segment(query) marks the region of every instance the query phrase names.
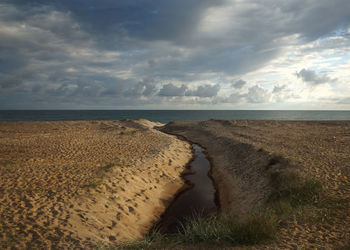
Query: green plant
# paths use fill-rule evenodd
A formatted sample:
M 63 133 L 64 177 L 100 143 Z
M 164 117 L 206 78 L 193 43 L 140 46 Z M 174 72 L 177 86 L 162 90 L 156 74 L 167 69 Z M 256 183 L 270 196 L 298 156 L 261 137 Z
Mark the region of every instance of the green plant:
M 159 232 L 153 232 L 142 240 L 122 246 L 122 248 L 133 249 L 158 248 L 169 248 L 178 244 L 199 244 L 197 243 L 212 244 L 222 246 L 226 244 L 233 245 L 248 245 L 259 244 L 274 239 L 279 227 L 290 218 L 291 213 L 309 220 L 326 220 L 329 210 L 315 207 L 320 202 L 323 189 L 321 182 L 313 178 L 302 178 L 297 172 L 288 168 L 280 169 L 281 165 L 290 164 L 288 160 L 284 159 L 282 155 L 278 154 L 273 154 L 267 167 L 272 191 L 265 206 L 260 210 L 247 215 L 244 219 L 239 219 L 236 215 L 229 213 L 205 217 L 199 215 L 195 215 L 180 227 L 178 233 L 169 235 L 160 234 Z
M 137 130 L 128 130 L 126 131 L 122 131 L 118 134 L 123 135 L 135 135 L 137 132 Z
M 260 211 L 246 217 L 243 221 L 239 221 L 236 215 L 229 213 L 207 218 L 201 217 L 194 218 L 181 227 L 178 237 L 182 238 L 182 242 L 195 243 L 203 242 L 210 243 L 227 242 L 236 245 L 242 244 L 243 245 L 250 245 L 263 242 L 273 238 L 277 229 L 278 221 L 272 211 L 268 210 Z
M 174 242 L 174 238 L 169 238 L 168 235 L 162 234 L 160 233 L 158 229 L 152 229 L 150 233 L 143 237 L 143 239 L 137 241 L 125 243 L 118 246 L 118 249 L 151 249 L 149 248 L 158 249 L 164 249 L 170 247 Z
M 90 183 L 83 186 L 84 187 L 90 188 L 95 188 L 102 184 L 103 180 L 104 177 L 106 173 L 110 171 L 112 167 L 116 166 L 116 164 L 112 163 L 106 163 L 106 165 L 99 167 L 96 172 L 95 176 L 94 181 Z
M 270 182 L 273 189 L 269 198 L 269 202 L 275 203 L 279 203 L 290 204 L 285 206 L 290 206 L 294 208 L 305 205 L 311 204 L 315 204 L 319 201 L 321 192 L 323 190 L 321 182 L 313 178 L 308 178 L 302 179 L 296 172 L 286 171 L 275 171 L 270 173 Z

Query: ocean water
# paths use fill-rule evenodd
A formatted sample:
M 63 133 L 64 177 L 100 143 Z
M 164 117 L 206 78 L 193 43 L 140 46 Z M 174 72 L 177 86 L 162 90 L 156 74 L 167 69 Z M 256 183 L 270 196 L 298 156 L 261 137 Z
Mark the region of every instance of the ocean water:
M 167 123 L 171 121 L 193 121 L 214 119 L 233 120 L 350 120 L 350 111 L 287 111 L 271 110 L 267 111 L 263 110 L 182 110 L 10 110 L 0 110 L 0 121 L 65 121 L 88 120 L 110 120 L 133 119 L 143 118 L 152 121 Z

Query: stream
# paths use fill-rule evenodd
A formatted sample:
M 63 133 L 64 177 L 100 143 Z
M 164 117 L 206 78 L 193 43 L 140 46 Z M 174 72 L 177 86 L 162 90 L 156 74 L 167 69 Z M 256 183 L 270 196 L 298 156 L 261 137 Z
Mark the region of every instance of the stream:
M 178 227 L 181 223 L 185 223 L 187 219 L 199 214 L 205 216 L 217 212 L 217 206 L 215 200 L 216 190 L 212 180 L 209 175 L 209 173 L 211 166 L 204 153 L 202 152 L 205 150 L 196 144 L 192 144 L 195 154 L 195 158 L 190 164 L 190 170 L 194 172 L 183 177 L 186 183 L 191 185 L 191 187 L 178 195 L 172 204 L 171 204 L 163 215 L 159 225 L 161 233 L 176 233 Z

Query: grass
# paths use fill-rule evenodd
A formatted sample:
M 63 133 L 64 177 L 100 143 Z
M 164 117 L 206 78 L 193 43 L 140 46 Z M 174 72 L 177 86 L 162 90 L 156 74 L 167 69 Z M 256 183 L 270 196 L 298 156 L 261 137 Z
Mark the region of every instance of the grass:
M 240 222 L 234 214 L 224 214 L 216 216 L 206 217 L 196 216 L 180 227 L 178 233 L 169 235 L 159 233 L 159 231 L 155 230 L 141 240 L 122 245 L 121 244 L 120 249 L 145 249 L 154 248 L 158 249 L 171 248 L 178 245 L 190 245 L 200 243 L 204 243 L 208 245 L 222 246 L 229 245 L 251 245 L 264 242 L 273 239 L 278 227 L 278 221 L 276 216 L 270 213 L 270 210 L 265 210 L 251 215 Z
M 137 130 L 130 130 L 128 131 L 122 131 L 118 134 L 123 135 L 135 135 L 137 132 Z
M 168 248 L 177 244 L 174 242 L 174 238 L 170 239 L 168 235 L 162 234 L 156 229 L 154 229 L 147 235 L 142 239 L 134 242 L 126 243 L 124 244 L 119 246 L 118 249 L 126 249 L 124 250 L 131 249 L 147 249 L 151 248 L 156 249 Z
M 8 173 L 12 174 L 18 172 L 16 171 L 20 171 L 20 165 L 18 165 L 19 161 L 17 160 L 12 160 L 8 161 L 0 161 L 0 173 L 4 173 L 8 174 Z
M 211 243 L 226 242 L 235 245 L 250 245 L 263 242 L 272 239 L 277 229 L 278 222 L 276 217 L 269 209 L 264 211 L 260 211 L 246 217 L 243 221 L 239 221 L 237 217 L 233 214 L 224 214 L 214 217 L 208 218 L 198 217 L 193 219 L 188 223 L 184 225 L 180 230 L 179 235 L 183 242 L 188 243 L 197 243 L 202 242 Z
M 209 217 L 196 216 L 180 227 L 178 233 L 170 235 L 162 234 L 155 230 L 141 240 L 120 246 L 121 249 L 170 248 L 177 245 L 202 243 L 210 245 L 223 246 L 251 245 L 264 243 L 275 239 L 278 230 L 293 214 L 310 221 L 318 220 L 322 220 L 327 216 L 326 211 L 316 207 L 320 201 L 323 189 L 321 182 L 313 178 L 303 178 L 296 172 L 287 168 L 280 169 L 280 165 L 290 164 L 288 160 L 284 159 L 281 155 L 273 154 L 266 168 L 269 178 L 272 191 L 265 205 L 261 210 L 253 212 L 241 220 L 235 215 L 230 213 Z
M 292 208 L 296 208 L 302 206 L 312 204 L 317 204 L 320 198 L 320 195 L 323 189 L 321 182 L 313 178 L 308 178 L 304 179 L 299 176 L 296 172 L 284 171 L 274 171 L 270 173 L 270 181 L 274 191 L 272 191 L 268 201 L 270 203 L 283 203 L 287 206 Z
M 83 187 L 88 188 L 95 188 L 102 184 L 103 180 L 104 177 L 106 173 L 110 171 L 112 167 L 116 166 L 118 164 L 112 163 L 106 163 L 106 165 L 102 166 L 97 169 L 95 177 L 93 182 L 90 183 L 83 186 Z

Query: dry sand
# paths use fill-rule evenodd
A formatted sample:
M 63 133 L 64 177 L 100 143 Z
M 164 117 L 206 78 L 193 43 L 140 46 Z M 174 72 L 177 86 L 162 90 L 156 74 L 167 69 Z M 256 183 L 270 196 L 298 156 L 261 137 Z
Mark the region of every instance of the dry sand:
M 109 244 L 138 238 L 150 228 L 183 185 L 180 174 L 191 157 L 190 145 L 153 129 L 154 123 L 143 120 L 133 121 L 49 122 L 0 122 L 0 241 L 3 247 L 31 248 L 71 248 L 75 246 L 87 248 L 97 245 Z M 350 235 L 350 122 L 298 122 L 276 121 L 221 121 L 212 120 L 203 122 L 177 122 L 166 125 L 163 131 L 184 136 L 206 148 L 213 164 L 212 173 L 219 190 L 219 198 L 222 211 L 234 211 L 242 216 L 264 205 L 271 189 L 265 168 L 274 152 L 290 160 L 293 167 L 303 175 L 319 178 L 325 184 L 327 208 L 319 211 L 326 214 L 312 220 L 294 216 L 283 226 L 276 242 L 255 248 L 290 249 L 308 249 L 339 248 L 349 243 Z
M 166 132 L 181 135 L 194 142 L 206 148 L 213 163 L 212 173 L 218 187 L 220 204 L 223 211 L 234 211 L 243 217 L 247 213 L 262 206 L 269 195 L 270 189 L 269 182 L 266 170 L 271 154 L 279 154 L 288 159 L 292 165 L 301 175 L 319 178 L 325 186 L 325 201 L 323 201 L 323 208 L 315 214 L 315 218 L 302 219 L 302 216 L 291 218 L 287 224 L 282 227 L 276 243 L 255 247 L 259 249 L 263 248 L 282 249 L 340 249 L 345 245 L 350 246 L 350 122 L 286 121 L 223 121 L 211 120 L 202 122 L 175 122 L 167 124 L 162 130 Z
M 148 231 L 163 212 L 176 193 L 184 186 L 180 175 L 192 156 L 191 145 L 151 128 L 156 124 L 143 120 L 133 121 L 52 122 L 0 122 L 0 248 L 68 248 L 79 247 L 88 248 L 98 245 L 106 245 L 138 238 Z

